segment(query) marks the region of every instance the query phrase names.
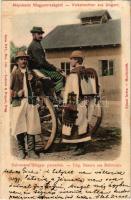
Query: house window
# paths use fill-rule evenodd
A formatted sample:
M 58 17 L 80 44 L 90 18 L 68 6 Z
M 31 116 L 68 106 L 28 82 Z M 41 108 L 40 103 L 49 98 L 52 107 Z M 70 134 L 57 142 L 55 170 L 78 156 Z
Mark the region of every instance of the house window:
M 62 62 L 61 65 L 61 70 L 65 72 L 65 75 L 68 75 L 70 72 L 70 63 L 68 62 Z
M 114 74 L 114 61 L 112 60 L 102 60 L 100 61 L 101 63 L 102 76 L 109 76 Z

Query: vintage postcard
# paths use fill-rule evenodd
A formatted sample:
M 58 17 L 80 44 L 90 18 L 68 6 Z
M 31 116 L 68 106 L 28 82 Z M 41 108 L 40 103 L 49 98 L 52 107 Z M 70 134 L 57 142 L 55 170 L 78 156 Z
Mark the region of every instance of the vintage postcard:
M 130 41 L 130 23 L 131 25 L 130 1 L 2 1 L 1 6 L 1 68 L 0 127 L 1 132 L 0 165 L 1 169 L 0 184 L 0 200 L 9 199 L 16 200 L 23 199 L 35 200 L 42 199 L 70 199 L 74 200 L 91 199 L 123 199 L 121 200 L 131 199 L 130 148 L 131 150 L 130 121 Z

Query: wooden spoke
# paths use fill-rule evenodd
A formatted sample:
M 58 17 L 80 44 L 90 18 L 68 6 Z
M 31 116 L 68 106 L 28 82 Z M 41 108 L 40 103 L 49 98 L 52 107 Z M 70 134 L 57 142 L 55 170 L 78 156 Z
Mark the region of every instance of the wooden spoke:
M 50 120 L 49 117 L 43 116 L 44 117 L 40 117 L 41 121 L 46 120 L 44 121 L 50 122 L 52 121 L 50 116 Z M 46 123 L 47 122 L 45 122 L 45 123 Z
M 43 116 L 44 118 L 49 117 L 51 117 L 51 114 L 47 114 L 49 115 Z

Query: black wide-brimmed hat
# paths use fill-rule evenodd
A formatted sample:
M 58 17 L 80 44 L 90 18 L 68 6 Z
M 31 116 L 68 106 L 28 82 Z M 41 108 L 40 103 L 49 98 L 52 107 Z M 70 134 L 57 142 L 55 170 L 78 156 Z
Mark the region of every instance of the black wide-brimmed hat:
M 43 29 L 41 28 L 43 27 L 33 27 L 31 31 L 29 32 L 34 33 L 44 33 Z

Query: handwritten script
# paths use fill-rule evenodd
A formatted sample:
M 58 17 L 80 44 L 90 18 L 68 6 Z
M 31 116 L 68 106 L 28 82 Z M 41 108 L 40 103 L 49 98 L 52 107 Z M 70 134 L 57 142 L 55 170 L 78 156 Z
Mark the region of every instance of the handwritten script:
M 9 199 L 31 199 L 29 200 L 38 199 L 80 199 L 105 199 L 103 198 L 112 199 L 128 199 L 130 195 L 130 187 L 127 183 L 125 178 L 126 172 L 121 170 L 114 170 L 97 169 L 95 170 L 91 168 L 87 170 L 80 169 L 76 170 L 68 169 L 56 169 L 58 168 L 49 169 L 45 168 L 31 169 L 27 167 L 24 167 L 19 170 L 9 169 L 5 169 L 2 174 L 7 178 L 8 182 L 9 192 Z

